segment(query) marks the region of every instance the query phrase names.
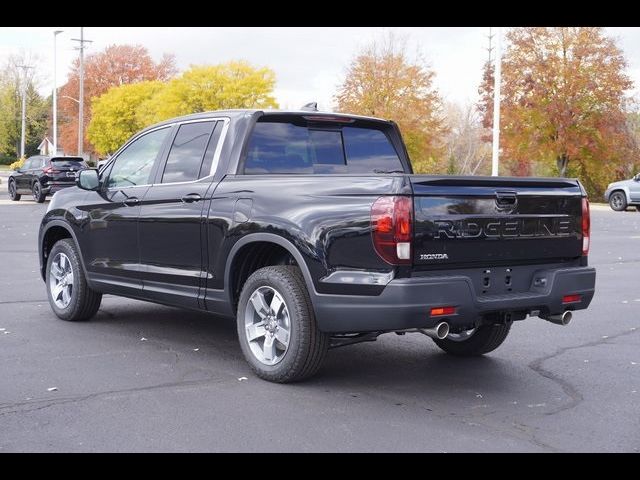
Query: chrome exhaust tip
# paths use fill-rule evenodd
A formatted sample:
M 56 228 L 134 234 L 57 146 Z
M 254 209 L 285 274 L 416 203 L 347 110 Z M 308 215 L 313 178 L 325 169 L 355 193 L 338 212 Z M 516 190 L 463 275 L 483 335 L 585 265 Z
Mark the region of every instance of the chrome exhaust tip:
M 571 322 L 572 318 L 572 312 L 568 310 L 561 314 L 557 315 L 540 316 L 545 320 L 558 325 L 567 326 Z
M 432 338 L 439 339 L 443 339 L 447 337 L 449 333 L 450 329 L 448 322 L 442 322 L 431 328 L 423 328 L 417 329 L 422 333 Z

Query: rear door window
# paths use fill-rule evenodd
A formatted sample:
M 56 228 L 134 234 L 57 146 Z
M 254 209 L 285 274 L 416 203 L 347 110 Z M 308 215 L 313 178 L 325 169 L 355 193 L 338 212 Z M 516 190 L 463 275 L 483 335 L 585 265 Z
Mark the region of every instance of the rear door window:
M 391 141 L 382 129 L 350 126 L 308 126 L 285 122 L 264 121 L 256 123 L 248 145 L 244 168 L 244 174 L 308 174 L 313 173 L 328 174 L 351 173 L 374 174 L 383 171 L 404 171 L 401 161 Z
M 175 137 L 168 156 L 164 170 L 161 182 L 166 183 L 185 182 L 197 180 L 200 176 L 202 169 L 205 154 L 210 155 L 212 160 L 215 149 L 215 145 L 211 146 L 210 142 L 216 123 L 215 121 L 190 123 L 181 125 Z M 210 173 L 207 170 L 205 176 Z M 209 162 L 209 168 L 212 162 Z

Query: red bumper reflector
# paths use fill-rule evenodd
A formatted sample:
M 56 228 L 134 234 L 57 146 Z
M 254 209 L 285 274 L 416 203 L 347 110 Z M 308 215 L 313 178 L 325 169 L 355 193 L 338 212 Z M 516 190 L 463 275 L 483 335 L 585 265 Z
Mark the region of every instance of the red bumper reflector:
M 444 307 L 437 307 L 431 308 L 430 315 L 431 317 L 436 316 L 451 315 L 455 314 L 456 308 L 452 306 L 448 306 Z
M 581 300 L 581 295 L 577 294 L 572 294 L 574 295 L 567 295 L 563 296 L 562 301 L 563 304 L 580 302 Z

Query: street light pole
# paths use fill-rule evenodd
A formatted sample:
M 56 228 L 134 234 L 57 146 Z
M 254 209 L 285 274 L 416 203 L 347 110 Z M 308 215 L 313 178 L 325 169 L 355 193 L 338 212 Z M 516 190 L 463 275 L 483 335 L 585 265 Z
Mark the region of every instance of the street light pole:
M 25 154 L 25 146 L 26 124 L 26 109 L 27 77 L 27 70 L 34 67 L 26 65 L 18 65 L 18 68 L 22 69 L 23 74 L 21 81 L 22 104 L 21 121 L 21 134 L 20 155 L 21 159 Z
M 495 58 L 494 79 L 493 125 L 492 154 L 492 176 L 499 176 L 499 145 L 500 123 L 500 107 L 501 85 L 501 40 L 502 32 L 500 26 L 497 31 L 496 54 Z
M 79 104 L 78 127 L 78 156 L 82 156 L 84 152 L 83 153 L 84 119 L 83 117 L 84 101 L 84 44 L 92 40 L 85 40 L 84 37 L 83 27 L 80 27 L 80 39 L 71 39 L 79 42 L 79 59 Z
M 57 56 L 57 50 L 56 43 L 57 35 L 63 32 L 62 30 L 57 30 L 53 32 L 54 34 L 54 41 L 53 82 L 53 137 L 54 155 L 57 155 L 58 150 L 57 131 L 57 72 L 56 68 Z

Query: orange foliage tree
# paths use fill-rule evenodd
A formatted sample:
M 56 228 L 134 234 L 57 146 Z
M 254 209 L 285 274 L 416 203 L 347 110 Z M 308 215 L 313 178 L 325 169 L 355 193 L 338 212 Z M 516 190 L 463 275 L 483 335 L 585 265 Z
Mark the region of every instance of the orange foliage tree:
M 408 57 L 405 44 L 397 40 L 391 35 L 381 43 L 374 43 L 366 47 L 354 58 L 349 67 L 346 76 L 335 97 L 338 111 L 349 113 L 380 117 L 397 122 L 401 130 L 415 170 L 424 173 L 446 168 L 443 161 L 444 151 L 443 137 L 447 130 L 442 113 L 442 101 L 433 83 L 435 73 L 420 60 L 412 61 Z
M 502 64 L 501 105 L 501 167 L 504 173 L 523 175 L 537 174 L 541 175 L 578 176 L 592 193 L 600 193 L 617 165 L 625 162 L 636 153 L 635 143 L 628 138 L 626 93 L 632 86 L 632 82 L 625 72 L 626 62 L 623 54 L 613 39 L 606 37 L 600 27 L 525 27 L 511 29 L 506 35 L 507 45 Z M 493 67 L 487 63 L 479 91 L 481 99 L 479 105 L 485 128 L 491 128 L 493 118 Z
M 110 87 L 150 80 L 167 80 L 176 74 L 177 70 L 175 66 L 173 56 L 165 54 L 159 62 L 154 62 L 145 47 L 138 45 L 111 45 L 101 52 L 90 54 L 86 56 L 84 64 L 84 109 L 85 151 L 94 153 L 93 146 L 86 141 L 86 129 L 91 119 L 91 100 L 106 92 Z M 75 60 L 72 66 L 68 81 L 65 85 L 61 87 L 58 94 L 59 122 L 59 142 L 66 153 L 76 153 L 78 138 L 78 103 L 72 99 L 79 98 L 79 60 Z

